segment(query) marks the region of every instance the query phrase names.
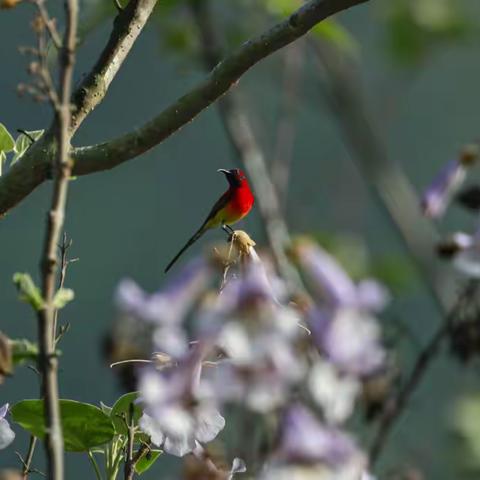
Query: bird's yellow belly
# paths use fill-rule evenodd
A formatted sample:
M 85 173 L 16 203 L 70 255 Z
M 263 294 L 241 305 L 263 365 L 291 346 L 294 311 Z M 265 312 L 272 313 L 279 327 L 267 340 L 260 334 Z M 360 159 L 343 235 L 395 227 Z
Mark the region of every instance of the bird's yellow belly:
M 237 222 L 243 218 L 246 214 L 239 214 L 238 211 L 233 211 L 227 208 L 226 208 L 218 212 L 215 216 L 210 219 L 207 225 L 208 228 L 213 228 L 218 227 L 224 224 L 231 225 Z

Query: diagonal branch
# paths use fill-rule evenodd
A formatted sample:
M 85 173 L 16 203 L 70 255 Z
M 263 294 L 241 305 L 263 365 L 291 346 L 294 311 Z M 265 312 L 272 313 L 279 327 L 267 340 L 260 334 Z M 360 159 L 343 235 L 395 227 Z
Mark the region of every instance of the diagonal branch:
M 386 211 L 424 281 L 439 309 L 443 313 L 449 310 L 454 303 L 452 279 L 438 263 L 433 248 L 438 236 L 434 226 L 421 215 L 417 195 L 401 168 L 390 159 L 378 133 L 364 100 L 360 83 L 347 59 L 338 55 L 337 51 L 325 44 L 311 41 L 324 80 L 332 110 L 338 118 L 346 142 L 352 153 L 354 159 L 379 201 L 379 205 Z
M 304 35 L 319 22 L 332 15 L 355 5 L 363 3 L 369 0 L 311 0 L 288 18 L 257 37 L 247 42 L 216 66 L 205 80 L 154 118 L 139 128 L 108 142 L 93 146 L 77 149 L 75 153 L 76 162 L 75 173 L 81 175 L 112 168 L 147 151 L 163 141 L 190 121 L 224 94 L 253 66 L 265 58 Z
M 73 134 L 88 115 L 104 98 L 110 85 L 147 22 L 158 0 L 131 0 L 125 9 L 120 10 L 114 21 L 114 25 L 108 42 L 95 65 L 73 94 L 73 103 L 76 109 L 72 118 L 71 132 Z
M 110 169 L 140 155 L 160 143 L 189 122 L 226 92 L 254 65 L 283 47 L 304 35 L 319 22 L 332 15 L 353 6 L 367 2 L 369 0 L 311 0 L 284 21 L 274 26 L 259 36 L 247 42 L 216 66 L 206 79 L 168 107 L 156 117 L 139 128 L 110 141 L 98 145 L 74 149 L 72 156 L 75 162 L 73 175 L 83 175 Z M 37 187 L 51 176 L 50 167 L 54 153 L 53 143 L 50 135 L 46 135 L 32 146 L 22 159 L 0 178 L 0 217 L 14 207 Z M 76 105 L 88 107 L 85 99 Z M 78 113 L 77 126 L 81 119 Z

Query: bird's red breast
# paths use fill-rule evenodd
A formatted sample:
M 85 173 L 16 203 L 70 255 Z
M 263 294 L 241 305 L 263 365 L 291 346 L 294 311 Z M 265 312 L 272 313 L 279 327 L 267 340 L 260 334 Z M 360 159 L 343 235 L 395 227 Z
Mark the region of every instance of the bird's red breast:
M 230 187 L 229 192 L 230 200 L 226 207 L 228 216 L 236 217 L 234 221 L 238 221 L 249 213 L 253 206 L 254 202 L 254 197 L 247 180 L 243 174 L 243 178 L 239 187 L 233 186 Z M 227 220 L 226 223 L 230 223 Z

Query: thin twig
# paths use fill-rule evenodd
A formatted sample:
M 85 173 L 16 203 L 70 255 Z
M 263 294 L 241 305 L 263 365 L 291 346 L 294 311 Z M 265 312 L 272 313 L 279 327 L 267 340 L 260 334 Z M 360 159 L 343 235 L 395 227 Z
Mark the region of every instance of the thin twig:
M 73 134 L 92 110 L 104 99 L 109 87 L 146 24 L 158 0 L 130 0 L 125 8 L 122 8 L 118 1 L 116 1 L 118 13 L 114 21 L 109 40 L 92 69 L 84 78 L 73 94 L 73 103 L 75 108 L 72 119 L 71 132 Z
M 441 345 L 450 333 L 452 325 L 457 321 L 468 304 L 476 294 L 477 290 L 477 283 L 473 282 L 468 284 L 459 297 L 455 305 L 418 356 L 410 374 L 400 391 L 386 403 L 379 421 L 379 425 L 369 451 L 370 455 L 370 461 L 372 466 L 376 463 L 387 443 L 388 438 L 395 424 L 405 410 L 411 397 L 427 372 L 430 365 L 437 355 Z
M 153 361 L 152 360 L 144 359 L 127 359 L 129 360 L 124 360 L 115 362 L 111 364 L 110 363 L 110 368 L 120 365 L 132 363 L 153 363 Z
M 288 189 L 288 181 L 290 173 L 296 129 L 295 116 L 299 102 L 300 85 L 302 78 L 302 72 L 305 58 L 304 45 L 304 41 L 299 41 L 285 49 L 284 64 L 284 75 L 282 89 L 282 98 L 276 135 L 276 140 L 271 167 L 272 180 L 277 190 L 279 201 L 282 211 L 284 211 L 287 203 Z
M 55 47 L 59 50 L 62 48 L 62 42 L 57 30 L 55 24 L 54 20 L 50 17 L 48 12 L 45 6 L 45 0 L 30 0 L 37 8 L 39 14 L 42 19 L 44 24 Z
M 354 158 L 367 182 L 378 199 L 381 207 L 385 209 L 420 274 L 424 278 L 426 288 L 430 290 L 432 298 L 437 304 L 441 313 L 446 315 L 454 303 L 454 290 L 451 277 L 438 264 L 433 248 L 438 237 L 435 227 L 421 215 L 417 195 L 401 168 L 390 159 L 363 97 L 361 83 L 350 60 L 340 54 L 336 48 L 318 41 L 310 41 L 320 72 L 324 78 L 331 107 L 338 119 L 343 133 L 352 152 Z
M 60 270 L 60 276 L 58 284 L 58 289 L 64 288 L 66 276 L 67 271 L 69 264 L 78 261 L 78 258 L 68 259 L 68 251 L 71 247 L 73 243 L 72 239 L 68 239 L 66 232 L 64 232 L 62 238 L 62 242 L 58 246 L 60 254 L 60 261 L 61 265 Z M 55 346 L 63 335 L 65 331 L 61 335 L 57 333 L 57 326 L 59 310 L 55 309 L 54 317 L 53 334 L 53 339 Z
M 43 30 L 38 33 L 37 43 L 38 49 L 38 56 L 40 64 L 40 68 L 38 72 L 38 75 L 41 81 L 40 85 L 41 91 L 50 101 L 55 110 L 57 110 L 59 106 L 59 101 L 58 94 L 55 87 L 54 81 L 51 75 L 48 63 L 47 52 L 47 40 Z
M 45 402 L 47 467 L 48 478 L 54 480 L 64 480 L 64 456 L 63 437 L 61 428 L 57 371 L 58 373 L 58 360 L 55 354 L 54 336 L 53 332 L 55 309 L 53 300 L 56 288 L 56 277 L 58 261 L 57 249 L 64 220 L 69 181 L 71 174 L 72 164 L 69 154 L 70 143 L 69 130 L 71 119 L 71 107 L 70 103 L 78 18 L 78 0 L 67 0 L 65 4 L 66 14 L 66 25 L 65 34 L 60 54 L 59 103 L 52 102 L 55 112 L 55 136 L 57 144 L 52 202 L 47 219 L 47 225 L 41 263 L 43 307 L 38 313 L 39 333 L 39 368 L 42 374 L 42 395 Z
M 27 454 L 25 459 L 21 456 L 19 452 L 16 452 L 16 454 L 20 460 L 22 464 L 22 476 L 23 480 L 27 480 L 29 473 L 38 473 L 44 476 L 46 475 L 38 470 L 31 467 L 32 462 L 35 449 L 37 442 L 37 438 L 31 434 Z

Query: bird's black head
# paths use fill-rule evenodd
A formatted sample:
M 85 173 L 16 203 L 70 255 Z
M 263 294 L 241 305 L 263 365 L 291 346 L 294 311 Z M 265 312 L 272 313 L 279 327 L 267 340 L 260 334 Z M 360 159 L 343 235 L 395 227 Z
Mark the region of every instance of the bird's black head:
M 245 183 L 246 181 L 246 177 L 243 171 L 239 169 L 228 169 L 230 170 L 222 169 L 216 170 L 221 173 L 225 174 L 226 178 L 229 183 L 230 186 L 235 187 L 240 187 L 244 181 Z

